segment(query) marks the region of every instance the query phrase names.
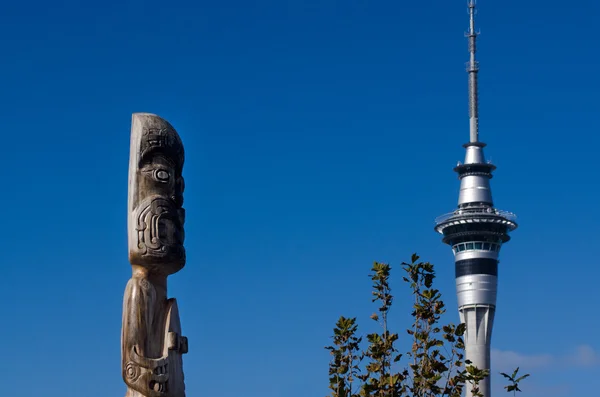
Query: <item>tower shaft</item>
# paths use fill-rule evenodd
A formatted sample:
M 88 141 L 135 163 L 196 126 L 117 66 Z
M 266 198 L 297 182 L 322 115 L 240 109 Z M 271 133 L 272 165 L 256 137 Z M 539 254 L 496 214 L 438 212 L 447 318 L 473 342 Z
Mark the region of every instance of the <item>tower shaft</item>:
M 495 311 L 495 307 L 490 305 L 480 306 L 463 307 L 459 310 L 461 322 L 465 323 L 467 327 L 465 334 L 465 353 L 466 359 L 470 360 L 473 366 L 482 369 L 487 369 L 491 368 L 490 349 L 491 335 Z M 483 396 L 487 397 L 491 396 L 491 383 L 489 377 L 479 382 L 479 389 Z M 471 387 L 467 387 L 467 395 L 471 394 Z

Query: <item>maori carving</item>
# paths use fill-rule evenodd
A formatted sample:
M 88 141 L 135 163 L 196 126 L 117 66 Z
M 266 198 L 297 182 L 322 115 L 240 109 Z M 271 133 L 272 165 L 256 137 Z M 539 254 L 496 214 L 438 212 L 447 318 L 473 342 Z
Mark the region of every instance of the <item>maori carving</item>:
M 129 260 L 132 267 L 132 276 L 127 284 L 124 295 L 121 345 L 122 375 L 127 387 L 126 397 L 185 397 L 185 392 L 182 357 L 188 350 L 187 338 L 182 336 L 177 303 L 174 298 L 167 299 L 167 276 L 177 272 L 184 267 L 186 259 L 184 245 L 184 218 L 183 199 L 184 183 L 182 172 L 184 157 L 183 145 L 177 133 L 169 123 L 156 115 L 136 112 L 132 118 L 129 173 L 128 212 L 128 232 Z

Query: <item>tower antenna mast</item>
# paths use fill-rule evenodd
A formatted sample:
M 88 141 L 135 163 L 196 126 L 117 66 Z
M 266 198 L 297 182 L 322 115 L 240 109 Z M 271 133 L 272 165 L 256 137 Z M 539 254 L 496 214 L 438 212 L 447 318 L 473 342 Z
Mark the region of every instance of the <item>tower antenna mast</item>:
M 477 12 L 476 7 L 476 0 L 469 0 L 468 7 L 469 8 L 470 22 L 469 30 L 467 34 L 469 46 L 470 58 L 469 62 L 467 64 L 467 71 L 469 75 L 469 104 L 470 126 L 470 142 L 478 142 L 479 138 L 478 111 L 478 76 L 479 66 L 476 60 L 476 40 L 479 33 L 475 31 L 475 16 Z

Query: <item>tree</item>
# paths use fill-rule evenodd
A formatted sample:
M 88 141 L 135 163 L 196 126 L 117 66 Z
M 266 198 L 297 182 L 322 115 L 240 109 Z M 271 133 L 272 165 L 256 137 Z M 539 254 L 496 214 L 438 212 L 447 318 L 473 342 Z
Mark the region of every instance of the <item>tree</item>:
M 509 392 L 513 391 L 513 395 L 516 395 L 516 392 L 521 392 L 521 391 L 518 386 L 519 386 L 519 382 L 531 375 L 527 374 L 521 376 L 517 378 L 517 374 L 519 370 L 519 367 L 517 367 L 511 376 L 505 373 L 501 373 L 502 376 L 508 379 L 511 383 L 511 384 L 503 387 L 508 390 L 506 391 Z
M 381 331 L 366 335 L 368 346 L 361 351 L 362 337 L 357 335 L 358 329 L 355 318 L 340 317 L 334 329 L 333 345 L 325 347 L 333 355 L 329 365 L 329 386 L 331 397 L 460 397 L 465 387 L 470 387 L 473 395 L 480 396 L 479 382 L 489 375 L 489 370 L 480 370 L 464 359 L 464 342 L 465 324 L 449 324 L 440 326 L 441 316 L 446 312 L 439 290 L 432 287 L 435 277 L 434 266 L 427 262 L 420 262 L 418 255 L 412 254 L 411 263 L 401 263 L 406 275 L 402 278 L 410 287 L 414 300 L 412 315 L 413 323 L 407 331 L 412 343 L 409 350 L 402 355 L 396 346 L 400 335 L 389 330 L 388 317 L 393 301 L 389 280 L 392 266 L 375 261 L 371 270 L 373 302 L 378 303 L 378 310 L 370 317 L 381 326 Z M 518 384 L 530 374 L 516 378 L 518 368 L 511 376 L 502 374 L 513 383 L 505 387 L 509 393 L 520 391 Z

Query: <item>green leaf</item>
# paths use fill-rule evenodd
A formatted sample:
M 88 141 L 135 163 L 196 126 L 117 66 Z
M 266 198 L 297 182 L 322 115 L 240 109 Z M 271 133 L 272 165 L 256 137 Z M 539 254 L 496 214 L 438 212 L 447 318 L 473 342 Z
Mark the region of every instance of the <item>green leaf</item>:
M 519 367 L 517 367 L 511 376 L 511 379 L 514 379 L 516 376 L 519 370 Z
M 524 375 L 515 380 L 514 382 L 517 383 L 530 376 L 530 374 L 525 374 L 527 375 Z

